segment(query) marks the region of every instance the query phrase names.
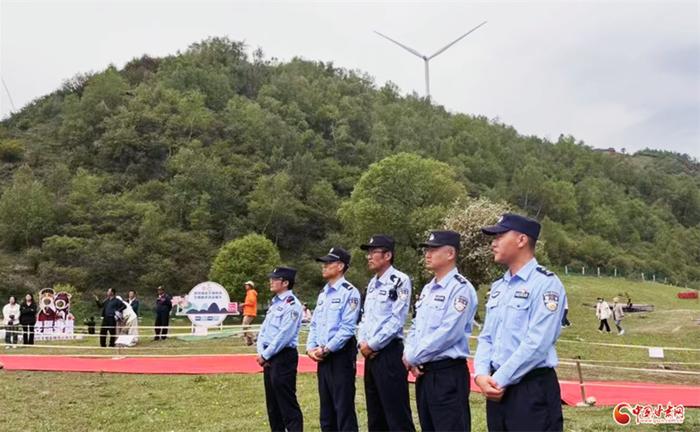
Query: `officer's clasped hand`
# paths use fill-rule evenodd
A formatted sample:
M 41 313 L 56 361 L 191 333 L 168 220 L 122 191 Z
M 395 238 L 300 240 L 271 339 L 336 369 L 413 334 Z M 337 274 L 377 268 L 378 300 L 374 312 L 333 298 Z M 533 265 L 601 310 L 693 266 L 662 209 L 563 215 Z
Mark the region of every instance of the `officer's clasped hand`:
M 480 387 L 485 398 L 492 401 L 499 402 L 503 396 L 504 392 L 504 389 L 500 388 L 496 382 L 491 376 L 485 375 L 480 375 L 475 378 L 475 383 Z
M 368 342 L 362 341 L 359 346 L 361 354 L 367 359 L 371 359 L 375 357 L 377 353 L 372 350 L 367 343 Z

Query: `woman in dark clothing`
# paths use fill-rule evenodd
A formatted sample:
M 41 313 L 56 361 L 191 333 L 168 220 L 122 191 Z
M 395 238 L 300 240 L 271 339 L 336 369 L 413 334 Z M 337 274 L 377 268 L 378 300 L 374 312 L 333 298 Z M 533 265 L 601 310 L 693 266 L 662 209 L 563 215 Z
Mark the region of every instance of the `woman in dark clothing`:
M 20 314 L 19 321 L 22 328 L 23 344 L 28 345 L 34 345 L 34 328 L 36 323 L 37 311 L 37 307 L 32 294 L 28 293 L 25 297 L 25 301 L 20 306 Z

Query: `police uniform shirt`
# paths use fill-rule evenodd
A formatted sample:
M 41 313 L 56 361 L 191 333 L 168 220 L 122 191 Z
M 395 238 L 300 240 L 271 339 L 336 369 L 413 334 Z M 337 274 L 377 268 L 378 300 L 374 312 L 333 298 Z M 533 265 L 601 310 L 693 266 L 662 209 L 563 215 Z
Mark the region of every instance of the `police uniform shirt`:
M 472 323 L 476 310 L 478 301 L 474 287 L 455 268 L 439 281 L 434 279 L 425 285 L 416 304 L 416 315 L 406 342 L 405 357 L 409 364 L 416 366 L 429 362 L 447 359 L 466 358 L 469 353 L 468 341 L 472 328 Z
M 408 276 L 391 266 L 378 279 L 376 275 L 370 280 L 367 288 L 364 306 L 364 313 L 358 331 L 358 340 L 367 342 L 368 346 L 374 351 L 381 350 L 395 338 L 403 339 L 403 329 L 409 309 L 409 301 L 411 294 L 411 282 Z
M 257 353 L 267 360 L 268 360 L 285 348 L 297 348 L 299 330 L 301 325 L 302 313 L 302 305 L 290 290 L 288 290 L 273 297 L 270 308 L 268 310 L 258 336 L 257 343 Z
M 538 265 L 534 257 L 513 276 L 508 270 L 503 277 L 492 284 L 489 298 L 486 305 L 486 319 L 478 341 L 478 346 L 475 361 L 475 375 L 490 375 L 492 370 L 496 370 L 492 378 L 502 387 L 518 383 L 526 373 L 536 368 L 545 367 L 555 367 L 558 361 L 554 345 L 560 333 L 566 294 L 561 281 L 553 273 Z
M 307 350 L 313 349 L 320 346 L 325 346 L 329 351 L 334 352 L 342 348 L 349 339 L 354 336 L 357 325 L 357 321 L 360 308 L 360 295 L 358 290 L 343 277 L 332 285 L 326 284 L 318 297 L 316 307 L 311 320 L 307 342 Z

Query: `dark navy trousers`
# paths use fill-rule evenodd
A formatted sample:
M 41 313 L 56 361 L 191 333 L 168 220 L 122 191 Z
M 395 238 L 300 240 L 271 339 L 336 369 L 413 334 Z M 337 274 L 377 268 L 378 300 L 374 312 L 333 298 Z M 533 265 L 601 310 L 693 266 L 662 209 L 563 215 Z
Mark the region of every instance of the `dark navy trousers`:
M 471 431 L 471 420 L 469 402 L 469 370 L 465 359 L 447 359 L 424 364 L 420 367 L 424 374 L 416 380 L 416 397 L 421 428 L 423 432 L 434 431 Z
M 518 383 L 507 387 L 500 402 L 486 401 L 488 431 L 563 431 L 563 418 L 559 383 L 555 370 L 551 368 L 539 368 L 531 371 Z
M 380 431 L 415 431 L 410 407 L 407 371 L 402 361 L 403 349 L 403 342 L 397 338 L 392 341 L 376 354 L 374 358 L 365 360 L 365 368 L 364 377 L 368 422 L 368 428 L 369 432 Z
M 299 432 L 303 430 L 303 416 L 296 395 L 296 383 L 298 360 L 298 353 L 296 349 L 290 348 L 285 348 L 268 360 L 268 364 L 264 369 L 264 381 L 267 411 L 272 432 L 280 431 Z
M 358 431 L 358 425 L 355 407 L 355 397 L 356 389 L 355 385 L 356 369 L 357 346 L 356 339 L 352 336 L 340 350 L 328 354 L 324 360 L 318 363 L 318 385 L 320 400 L 320 424 L 322 431 Z

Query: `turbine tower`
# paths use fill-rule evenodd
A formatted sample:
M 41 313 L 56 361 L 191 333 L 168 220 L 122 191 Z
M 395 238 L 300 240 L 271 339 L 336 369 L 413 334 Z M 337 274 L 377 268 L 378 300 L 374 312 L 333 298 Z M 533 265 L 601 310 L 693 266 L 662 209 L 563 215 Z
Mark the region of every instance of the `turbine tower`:
M 430 60 L 439 55 L 477 29 L 486 24 L 486 20 L 462 35 L 437 51 L 433 54 L 429 56 L 423 55 L 416 50 L 405 45 L 377 31 L 374 31 L 376 34 L 384 38 L 406 50 L 412 54 L 420 58 L 424 61 L 425 75 L 425 88 L 426 98 L 430 100 L 429 64 Z

